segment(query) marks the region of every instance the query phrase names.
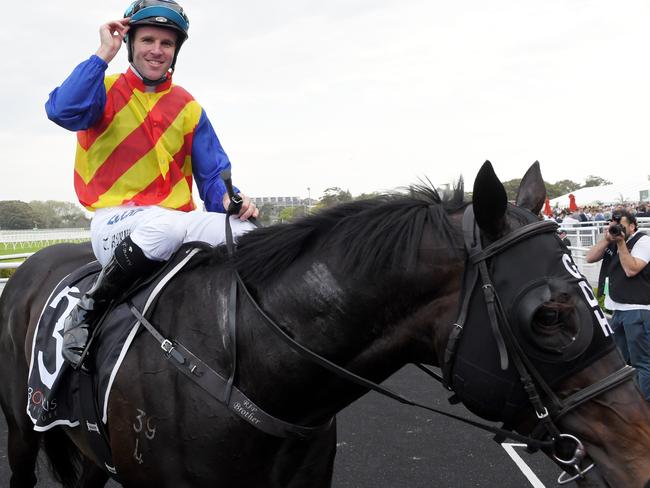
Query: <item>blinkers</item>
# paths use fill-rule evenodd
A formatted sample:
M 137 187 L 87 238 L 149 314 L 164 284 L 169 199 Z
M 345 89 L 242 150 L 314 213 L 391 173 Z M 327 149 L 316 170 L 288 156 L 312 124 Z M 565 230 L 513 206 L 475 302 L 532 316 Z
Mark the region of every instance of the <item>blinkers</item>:
M 565 363 L 574 360 L 583 354 L 592 341 L 594 328 L 592 324 L 591 312 L 580 298 L 575 288 L 568 279 L 554 278 L 535 280 L 514 298 L 510 315 L 513 320 L 513 331 L 526 355 L 542 362 L 555 363 Z
M 464 232 L 468 255 L 459 315 L 455 330 L 450 338 L 444 371 L 446 383 L 469 410 L 487 419 L 506 422 L 524 408 L 530 406 L 529 394 L 525 391 L 517 361 L 523 363 L 537 385 L 546 393 L 563 380 L 609 352 L 615 347 L 612 338 L 597 317 L 594 309 L 580 284 L 585 278 L 567 269 L 566 260 L 572 260 L 556 233 L 557 224 L 549 221 L 541 222 L 528 210 L 510 206 L 510 213 L 526 223 L 483 248 L 480 231 L 474 221 L 471 205 L 464 218 Z

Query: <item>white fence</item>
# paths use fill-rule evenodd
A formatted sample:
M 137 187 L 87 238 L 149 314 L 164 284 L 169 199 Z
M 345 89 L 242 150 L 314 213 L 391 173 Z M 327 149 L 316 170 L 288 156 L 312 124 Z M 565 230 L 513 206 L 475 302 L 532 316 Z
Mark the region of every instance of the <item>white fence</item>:
M 0 255 L 0 269 L 14 269 L 18 267 L 25 259 L 34 253 L 19 253 L 21 254 L 5 255 Z M 0 293 L 1 293 L 8 278 L 0 278 Z
M 81 242 L 90 240 L 90 229 L 68 228 L 65 229 L 48 229 L 26 230 L 11 231 L 5 230 L 0 231 L 0 250 L 8 250 L 17 251 L 34 247 L 40 247 L 62 242 Z M 12 269 L 17 268 L 23 261 L 33 253 L 18 253 L 9 255 L 0 255 L 0 269 Z M 8 278 L 0 278 L 0 294 L 6 282 Z
M 560 224 L 560 228 L 567 232 L 567 236 L 571 242 L 572 246 L 589 248 L 596 244 L 602 237 L 606 229 L 611 223 L 607 221 L 601 221 L 595 222 L 591 221 L 578 224 L 568 225 Z M 647 233 L 650 233 L 650 217 L 640 217 L 637 222 L 639 229 L 643 230 Z
M 599 273 L 600 273 L 601 261 L 594 263 L 587 263 L 585 259 L 586 254 L 590 247 L 582 247 L 570 246 L 569 248 L 571 251 L 573 259 L 581 273 L 586 277 L 591 286 L 595 288 L 597 286 Z
M 6 250 L 11 249 L 15 251 L 21 249 L 37 246 L 44 246 L 60 242 L 77 242 L 90 240 L 90 229 L 69 228 L 71 229 L 48 229 L 26 230 L 10 231 L 4 230 L 0 231 L 0 249 Z

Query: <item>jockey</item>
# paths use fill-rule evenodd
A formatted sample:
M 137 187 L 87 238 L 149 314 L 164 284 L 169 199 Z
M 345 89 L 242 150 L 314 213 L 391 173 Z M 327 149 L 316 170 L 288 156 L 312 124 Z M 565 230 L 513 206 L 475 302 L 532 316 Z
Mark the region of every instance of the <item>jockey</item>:
M 77 132 L 77 149 L 75 165 L 74 184 L 79 202 L 94 213 L 91 224 L 91 239 L 94 253 L 103 268 L 95 284 L 80 300 L 65 322 L 63 351 L 64 359 L 77 368 L 94 321 L 104 312 L 108 304 L 135 281 L 172 256 L 184 242 L 202 241 L 215 245 L 225 242 L 225 213 L 230 201 L 219 173 L 230 168 L 230 162 L 220 143 L 204 110 L 185 89 L 172 83 L 172 76 L 180 48 L 188 36 L 189 20 L 182 8 L 173 0 L 137 0 L 128 7 L 123 19 L 111 21 L 100 27 L 100 46 L 95 55 L 78 65 L 64 82 L 50 94 L 46 107 L 48 117 L 62 127 Z M 255 227 L 247 219 L 258 216 L 258 209 L 248 197 L 239 193 L 244 202 L 237 217 L 231 217 L 233 235 L 237 236 Z M 122 41 L 126 42 L 130 66 L 125 73 L 105 76 L 106 69 L 121 47 Z M 193 176 L 207 212 L 196 210 L 192 195 Z

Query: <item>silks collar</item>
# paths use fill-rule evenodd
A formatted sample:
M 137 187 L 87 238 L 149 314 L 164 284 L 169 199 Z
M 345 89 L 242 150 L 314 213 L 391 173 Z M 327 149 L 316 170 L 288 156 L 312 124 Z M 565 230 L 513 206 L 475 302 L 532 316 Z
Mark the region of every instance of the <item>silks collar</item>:
M 143 78 L 132 65 L 128 69 L 125 75 L 129 84 L 135 88 L 143 92 L 151 91 L 152 87 L 154 92 L 161 92 L 170 88 L 172 83 L 172 77 L 170 73 L 167 73 L 165 79 L 157 84 L 148 80 L 146 84 Z

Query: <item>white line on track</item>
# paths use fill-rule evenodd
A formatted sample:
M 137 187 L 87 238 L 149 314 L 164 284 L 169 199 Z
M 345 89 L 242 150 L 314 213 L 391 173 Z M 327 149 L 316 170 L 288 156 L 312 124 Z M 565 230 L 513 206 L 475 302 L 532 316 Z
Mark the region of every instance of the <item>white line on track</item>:
M 532 470 L 514 449 L 516 447 L 526 447 L 526 444 L 516 443 L 502 443 L 501 445 L 531 484 L 535 488 L 545 488 L 545 486 Z

